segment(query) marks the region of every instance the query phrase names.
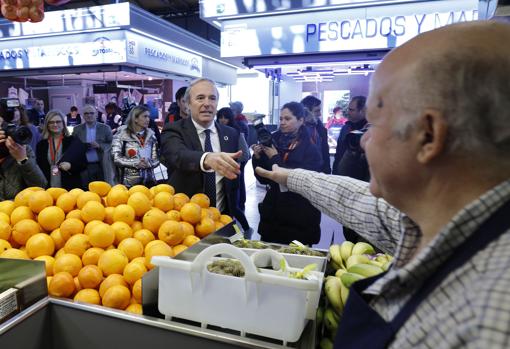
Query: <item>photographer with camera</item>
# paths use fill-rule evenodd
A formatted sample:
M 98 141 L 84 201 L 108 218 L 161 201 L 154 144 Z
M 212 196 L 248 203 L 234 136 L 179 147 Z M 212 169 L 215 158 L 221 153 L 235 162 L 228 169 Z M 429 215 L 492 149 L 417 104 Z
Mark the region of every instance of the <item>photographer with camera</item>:
M 302 104 L 295 102 L 290 102 L 283 106 L 280 113 L 280 128 L 271 135 L 260 122 L 256 122 L 256 127 L 259 143 L 253 146 L 254 154 L 252 160 L 253 168 L 260 167 L 270 170 L 274 164 L 287 168 L 300 168 L 315 171 L 321 171 L 322 163 L 322 158 L 319 146 L 311 141 L 308 129 L 304 126 L 305 110 Z M 320 227 L 321 215 L 319 211 L 313 207 L 309 201 L 298 194 L 285 191 L 276 183 L 256 174 L 257 181 L 270 186 L 262 203 L 259 204 L 260 221 L 258 231 L 264 241 L 288 244 L 294 240 L 310 245 L 320 242 Z
M 6 200 L 13 199 L 18 192 L 28 187 L 34 186 L 45 187 L 47 182 L 41 170 L 37 165 L 34 153 L 31 147 L 26 145 L 32 140 L 32 133 L 28 127 L 19 125 L 20 111 L 20 104 L 18 99 L 12 98 L 5 98 L 0 100 L 0 122 L 1 126 L 0 133 L 0 200 Z M 15 121 L 17 115 L 19 121 Z

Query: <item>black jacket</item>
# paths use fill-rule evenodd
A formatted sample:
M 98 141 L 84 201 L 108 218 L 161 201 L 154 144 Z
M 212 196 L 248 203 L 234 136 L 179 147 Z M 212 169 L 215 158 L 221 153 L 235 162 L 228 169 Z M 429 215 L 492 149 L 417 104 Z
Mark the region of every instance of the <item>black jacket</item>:
M 368 165 L 364 151 L 359 147 L 353 147 L 348 145 L 348 135 L 351 131 L 364 129 L 368 121 L 364 119 L 355 123 L 348 120 L 342 128 L 338 138 L 336 151 L 333 166 L 332 173 L 336 175 L 348 176 L 349 177 L 361 180 L 368 181 L 370 177 L 368 167 Z
M 192 121 L 191 117 L 172 123 L 166 124 L 161 135 L 161 161 L 169 170 L 169 184 L 173 186 L 176 192 L 181 192 L 186 194 L 190 197 L 195 194 L 204 192 L 204 174 L 200 168 L 200 160 L 204 152 L 201 145 L 197 131 Z M 233 128 L 215 123 L 219 136 L 221 151 L 226 152 L 237 152 L 239 149 L 239 132 Z M 222 182 L 226 200 L 225 213 L 232 215 L 235 211 L 237 196 L 237 192 L 239 185 L 239 178 L 232 180 L 224 178 Z
M 70 190 L 74 188 L 83 188 L 80 173 L 86 168 L 87 164 L 86 152 L 87 150 L 86 145 L 77 138 L 71 135 L 63 138 L 62 145 L 62 156 L 58 162 L 69 162 L 72 168 L 68 171 L 61 171 L 61 182 L 63 189 Z M 43 139 L 37 144 L 36 155 L 36 160 L 47 180 L 50 186 L 51 166 L 48 160 L 48 154 L 49 144 L 47 139 Z
M 290 192 L 281 192 L 278 184 L 265 178 L 255 175 L 260 183 L 270 185 L 263 202 L 259 204 L 260 220 L 258 231 L 264 241 L 288 244 L 295 239 L 305 244 L 314 244 L 320 241 L 320 228 L 321 214 L 309 201 L 298 194 Z M 309 133 L 306 128 L 302 127 L 298 145 L 290 151 L 286 162 L 280 153 L 270 159 L 263 153 L 259 159 L 252 157 L 253 168 L 259 166 L 270 170 L 273 164 L 277 164 L 282 167 L 289 168 L 300 168 L 320 172 L 323 164 L 319 146 L 311 142 Z M 272 134 L 276 141 L 281 134 L 279 130 Z

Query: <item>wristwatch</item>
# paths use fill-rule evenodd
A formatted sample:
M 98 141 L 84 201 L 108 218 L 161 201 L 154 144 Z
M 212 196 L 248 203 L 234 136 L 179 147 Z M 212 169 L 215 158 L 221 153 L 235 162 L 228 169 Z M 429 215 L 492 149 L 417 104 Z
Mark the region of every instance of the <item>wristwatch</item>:
M 25 158 L 16 162 L 20 165 L 24 165 L 26 162 L 27 164 L 28 158 L 29 157 L 25 157 Z

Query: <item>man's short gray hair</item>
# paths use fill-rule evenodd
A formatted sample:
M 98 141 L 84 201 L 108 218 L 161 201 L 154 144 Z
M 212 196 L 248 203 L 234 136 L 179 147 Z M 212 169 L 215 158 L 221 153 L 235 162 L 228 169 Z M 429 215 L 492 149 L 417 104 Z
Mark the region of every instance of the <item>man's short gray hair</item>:
M 187 106 L 188 105 L 190 104 L 190 91 L 193 86 L 201 82 L 208 82 L 212 84 L 215 88 L 217 97 L 219 97 L 219 93 L 215 83 L 213 80 L 206 78 L 197 78 L 199 79 L 192 80 L 186 90 L 184 95 L 184 99 Z

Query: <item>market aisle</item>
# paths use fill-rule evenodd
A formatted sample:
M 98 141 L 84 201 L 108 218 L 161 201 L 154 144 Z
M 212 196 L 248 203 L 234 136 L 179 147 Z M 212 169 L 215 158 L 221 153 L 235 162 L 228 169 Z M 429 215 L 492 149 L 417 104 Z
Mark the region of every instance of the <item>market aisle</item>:
M 258 203 L 263 200 L 265 193 L 265 188 L 257 183 L 253 172 L 253 168 L 250 160 L 245 168 L 245 180 L 247 196 L 245 215 L 250 225 L 255 231 L 251 238 L 255 240 L 260 240 L 260 235 L 256 232 L 259 222 Z M 333 236 L 335 243 L 340 243 L 344 240 L 342 232 L 342 226 L 328 216 L 323 214 L 321 222 L 321 229 L 322 233 L 320 242 L 316 245 L 314 247 L 326 249 L 330 246 Z

